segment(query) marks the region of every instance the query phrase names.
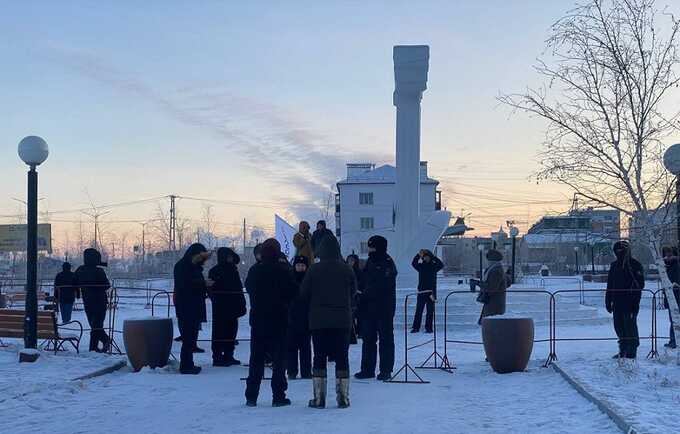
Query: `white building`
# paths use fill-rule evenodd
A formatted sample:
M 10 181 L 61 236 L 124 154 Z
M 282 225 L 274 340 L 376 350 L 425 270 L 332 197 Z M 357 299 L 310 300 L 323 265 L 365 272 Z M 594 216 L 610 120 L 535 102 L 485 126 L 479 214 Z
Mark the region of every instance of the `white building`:
M 389 243 L 393 246 L 397 194 L 396 189 L 396 168 L 388 164 L 376 168 L 373 163 L 361 163 L 357 164 L 347 164 L 347 178 L 337 182 L 336 209 L 336 234 L 339 238 L 343 256 L 355 253 L 363 258 L 368 257 L 367 240 L 374 235 L 381 235 L 388 239 Z M 438 181 L 428 177 L 427 162 L 420 162 L 420 214 L 426 218 L 434 212 L 441 209 L 441 192 L 437 190 Z

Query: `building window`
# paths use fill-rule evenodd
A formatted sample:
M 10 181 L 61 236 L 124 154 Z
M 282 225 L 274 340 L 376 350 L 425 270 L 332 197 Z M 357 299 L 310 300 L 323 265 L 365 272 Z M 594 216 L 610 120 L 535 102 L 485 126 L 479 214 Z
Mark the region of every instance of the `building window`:
M 360 221 L 361 227 L 362 230 L 366 230 L 373 229 L 374 227 L 374 218 L 372 217 L 361 217 Z
M 363 254 L 368 254 L 368 243 L 367 241 L 364 241 L 360 242 L 360 254 L 365 255 Z
M 359 193 L 359 204 L 362 205 L 373 205 L 373 192 L 370 192 L 366 193 Z

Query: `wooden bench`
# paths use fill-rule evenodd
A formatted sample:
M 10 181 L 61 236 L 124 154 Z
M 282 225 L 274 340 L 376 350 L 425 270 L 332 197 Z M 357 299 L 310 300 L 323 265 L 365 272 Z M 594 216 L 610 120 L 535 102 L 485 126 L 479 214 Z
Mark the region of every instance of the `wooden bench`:
M 79 321 L 75 320 L 62 324 L 58 324 L 55 311 L 38 311 L 37 326 L 37 338 L 44 340 L 40 347 L 44 347 L 46 343 L 49 350 L 52 345 L 55 353 L 63 348 L 64 344 L 68 342 L 79 352 L 79 346 L 83 333 L 83 326 Z M 25 310 L 11 309 L 0 309 L 0 338 L 24 338 L 24 324 Z M 65 330 L 74 331 L 77 333 L 60 333 L 60 329 Z M 72 325 L 77 328 L 68 329 L 67 325 Z
M 15 293 L 9 293 L 5 294 L 7 304 L 10 308 L 20 304 L 25 304 L 26 298 L 26 292 L 17 292 Z M 53 297 L 49 296 L 49 294 L 40 291 L 36 293 L 38 302 L 49 302 L 54 301 Z

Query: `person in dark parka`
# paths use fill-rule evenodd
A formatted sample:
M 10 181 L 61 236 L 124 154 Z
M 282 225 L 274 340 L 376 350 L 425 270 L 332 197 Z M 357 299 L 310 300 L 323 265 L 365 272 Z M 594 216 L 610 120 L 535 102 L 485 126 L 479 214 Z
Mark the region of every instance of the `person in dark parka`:
M 425 326 L 425 330 L 428 334 L 433 332 L 434 311 L 434 306 L 437 296 L 437 274 L 444 266 L 440 259 L 435 256 L 430 250 L 422 250 L 412 259 L 412 266 L 418 273 L 418 291 L 416 311 L 414 317 L 411 333 L 415 333 L 419 332 L 422 321 L 422 314 L 425 307 L 427 307 Z
M 324 239 L 328 237 L 335 238 L 334 233 L 327 228 L 325 220 L 319 220 L 316 225 L 316 229 L 313 233 L 311 239 L 311 245 L 315 258 L 317 250 L 320 248 L 321 243 Z
M 77 283 L 81 291 L 85 312 L 91 329 L 89 351 L 107 352 L 110 344 L 110 340 L 104 329 L 104 324 L 108 303 L 108 295 L 107 290 L 111 287 L 105 272 L 102 267 L 107 265 L 101 261 L 101 255 L 96 249 L 88 248 L 83 253 L 83 264 L 75 271 Z M 101 342 L 102 348 L 98 347 Z
M 357 283 L 356 293 L 352 304 L 354 322 L 353 327 L 353 336 L 351 336 L 351 344 L 356 344 L 357 340 L 356 339 L 361 337 L 361 329 L 359 311 L 360 295 L 364 288 L 364 273 L 360 265 L 360 259 L 356 254 L 352 253 L 346 257 L 346 262 L 354 272 Z
M 360 296 L 359 314 L 361 319 L 362 334 L 362 351 L 361 370 L 354 376 L 359 379 L 374 378 L 378 352 L 377 344 L 379 340 L 379 353 L 380 359 L 378 379 L 383 381 L 390 380 L 394 365 L 394 329 L 393 322 L 396 306 L 396 283 L 397 269 L 392 259 L 387 253 L 387 239 L 381 236 L 373 236 L 368 240 L 369 256 L 364 268 L 365 287 Z
M 619 241 L 614 244 L 613 248 L 616 260 L 611 263 L 608 275 L 607 288 L 605 300 L 605 305 L 608 312 L 613 313 L 614 327 L 619 340 L 619 352 L 613 358 L 636 358 L 639 341 L 639 335 L 637 323 L 637 317 L 640 308 L 641 292 L 645 285 L 644 272 L 642 265 L 631 256 L 629 243 L 625 241 Z
M 350 334 L 352 327 L 352 305 L 356 290 L 356 278 L 352 269 L 343 261 L 337 239 L 329 237 L 322 241 L 317 252 L 320 261 L 311 267 L 301 285 L 301 297 L 309 304 L 309 327 L 312 332 L 314 347 L 313 378 L 313 397 L 308 406 L 315 408 L 324 408 L 326 399 L 327 375 L 327 362 L 331 357 L 335 362 L 337 404 L 341 408 L 349 407 L 349 356 Z
M 241 281 L 237 267 L 240 262 L 240 257 L 230 248 L 222 247 L 217 250 L 217 265 L 211 268 L 208 275 L 210 280 L 214 282 L 209 291 L 212 307 L 212 348 L 213 366 L 220 366 L 225 367 L 235 365 L 240 365 L 240 361 L 234 358 L 235 343 L 238 330 L 238 319 L 246 314 L 246 302 Z
M 77 281 L 76 274 L 71 271 L 71 264 L 65 261 L 62 266 L 62 271 L 55 276 L 54 285 L 54 295 L 59 307 L 62 323 L 66 323 L 71 321 L 72 311 L 76 298 L 80 298 L 80 292 L 77 286 Z
M 482 318 L 495 315 L 501 315 L 505 313 L 506 309 L 506 296 L 507 282 L 505 273 L 502 264 L 503 256 L 498 250 L 492 249 L 487 252 L 486 258 L 489 263 L 482 277 L 480 284 L 480 296 L 484 301 L 483 307 L 478 324 L 481 324 Z
M 262 261 L 249 269 L 246 285 L 250 298 L 250 321 L 251 331 L 249 372 L 245 394 L 247 406 L 256 406 L 261 382 L 264 372 L 265 356 L 267 352 L 272 357 L 272 377 L 271 384 L 273 395 L 272 405 L 276 407 L 290 405 L 290 400 L 286 398 L 287 382 L 285 377 L 286 335 L 290 303 L 297 297 L 297 285 L 294 278 L 292 268 L 281 254 L 280 244 L 274 239 L 268 239 L 262 245 L 261 253 Z
M 680 290 L 678 285 L 680 285 L 680 261 L 678 257 L 678 252 L 676 248 L 668 246 L 664 246 L 662 249 L 662 253 L 668 277 L 673 285 L 673 295 L 675 298 L 676 302 L 680 301 Z M 673 324 L 673 320 L 669 304 L 664 293 L 664 306 L 668 309 L 670 326 L 669 335 L 670 338 L 668 343 L 664 344 L 665 347 L 673 349 L 677 348 L 676 339 Z
M 174 285 L 175 307 L 179 330 L 182 337 L 182 343 L 180 361 L 180 374 L 200 374 L 201 368 L 194 365 L 193 356 L 197 341 L 205 303 L 205 295 L 207 291 L 207 284 L 203 275 L 203 265 L 211 255 L 202 244 L 196 243 L 189 246 L 182 258 L 174 265 Z
M 291 304 L 289 311 L 288 344 L 287 372 L 289 379 L 295 379 L 299 373 L 303 379 L 307 379 L 312 378 L 312 365 L 311 334 L 309 328 L 309 319 L 308 306 L 305 300 L 298 296 Z M 305 256 L 296 256 L 293 261 L 294 273 L 296 282 L 299 288 L 307 272 L 309 265 L 309 259 Z M 298 357 L 299 359 L 299 371 L 298 370 Z

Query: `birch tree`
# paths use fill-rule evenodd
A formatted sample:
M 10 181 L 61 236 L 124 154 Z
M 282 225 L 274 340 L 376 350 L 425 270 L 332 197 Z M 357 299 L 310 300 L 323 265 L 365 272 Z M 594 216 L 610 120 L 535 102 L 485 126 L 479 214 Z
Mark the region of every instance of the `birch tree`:
M 669 219 L 666 214 L 674 195 L 674 176 L 665 170 L 662 159 L 667 142 L 678 129 L 678 112 L 671 109 L 676 101 L 679 81 L 677 44 L 679 27 L 678 20 L 666 9 L 660 9 L 654 0 L 589 0 L 568 12 L 551 27 L 546 51 L 535 65 L 535 70 L 544 80 L 544 86 L 519 93 L 500 95 L 500 101 L 518 111 L 543 120 L 546 126 L 543 148 L 539 155 L 540 167 L 538 179 L 554 181 L 569 186 L 578 196 L 595 205 L 615 208 L 635 223 L 631 229 L 649 248 L 660 275 L 664 292 L 669 302 L 676 335 L 680 336 L 680 315 L 660 250 L 661 234 Z

